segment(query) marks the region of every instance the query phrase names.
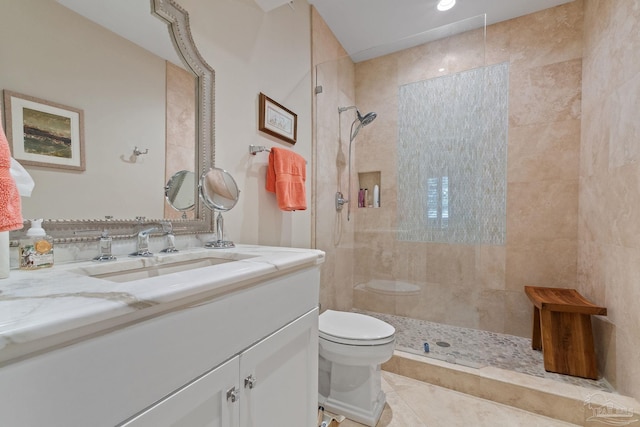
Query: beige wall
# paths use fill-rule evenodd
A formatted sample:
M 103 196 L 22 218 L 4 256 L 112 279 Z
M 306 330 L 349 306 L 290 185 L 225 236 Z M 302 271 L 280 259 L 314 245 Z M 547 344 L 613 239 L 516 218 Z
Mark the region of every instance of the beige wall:
M 189 12 L 191 28 L 195 42 L 202 56 L 215 70 L 215 114 L 216 166 L 226 169 L 233 175 L 241 191 L 238 204 L 225 215 L 225 233 L 229 239 L 243 243 L 301 247 L 311 247 L 311 177 L 312 173 L 311 122 L 311 73 L 310 6 L 303 0 L 295 0 L 292 8 L 283 5 L 265 14 L 253 1 L 223 1 L 179 0 L 180 4 Z M 268 153 L 259 153 L 255 156 L 248 155 L 249 144 L 289 148 L 307 159 L 307 197 L 308 207 L 307 211 L 283 212 L 278 209 L 274 194 L 264 190 Z M 261 91 L 298 115 L 298 141 L 295 146 L 257 131 L 258 111 L 258 96 Z
M 367 282 L 371 277 L 411 282 L 422 287 L 421 295 L 391 297 L 355 290 L 356 307 L 468 327 L 528 336 L 531 328 L 531 307 L 523 291 L 524 284 L 565 287 L 575 286 L 576 272 L 578 190 L 577 172 L 579 155 L 582 36 L 582 1 L 578 0 L 569 4 L 488 27 L 485 46 L 482 30 L 474 31 L 356 64 L 356 102 L 366 111 L 378 111 L 378 119 L 358 136 L 356 169 L 360 172 L 381 171 L 381 209 L 361 209 L 357 211 L 355 242 L 355 282 Z M 508 164 L 507 179 L 507 240 L 505 246 L 475 246 L 396 241 L 396 187 L 397 93 L 399 85 L 505 61 L 510 63 Z
M 322 267 L 321 274 L 320 302 L 323 309 L 351 310 L 353 306 L 353 221 L 347 221 L 346 206 L 342 212 L 335 212 L 335 191 L 342 191 L 347 198 L 347 168 L 349 133 L 349 127 L 353 118 L 353 111 L 338 114 L 338 106 L 352 106 L 355 100 L 354 73 L 354 65 L 316 10 L 312 7 L 312 28 L 314 76 L 313 81 L 322 87 L 322 92 L 314 96 L 314 113 L 316 128 L 314 134 L 314 154 L 316 174 L 314 180 L 315 217 L 314 222 L 315 247 L 326 252 L 326 260 Z
M 637 214 L 640 210 L 640 122 L 638 114 L 640 108 L 640 1 L 585 0 L 585 45 L 583 67 L 583 109 L 580 184 L 578 275 L 579 288 L 583 294 L 608 308 L 608 317 L 595 320 L 595 335 L 601 370 L 620 393 L 640 398 L 640 317 L 637 303 L 640 299 L 640 222 Z

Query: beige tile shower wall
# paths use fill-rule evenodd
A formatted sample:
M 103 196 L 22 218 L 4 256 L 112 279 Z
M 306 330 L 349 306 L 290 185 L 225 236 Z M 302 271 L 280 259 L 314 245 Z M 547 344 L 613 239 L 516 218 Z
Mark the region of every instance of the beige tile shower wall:
M 640 344 L 640 318 L 638 307 L 640 296 L 640 221 L 638 217 L 640 210 L 640 121 L 637 116 L 640 108 L 640 1 L 585 0 L 585 43 L 583 67 L 583 102 L 582 143 L 580 174 L 578 281 L 581 292 L 608 309 L 608 318 L 596 318 L 594 324 L 601 371 L 620 393 L 640 399 L 640 362 L 637 355 Z
M 315 248 L 325 251 L 326 259 L 321 270 L 320 303 L 323 309 L 351 310 L 353 306 L 353 221 L 347 222 L 346 208 L 341 212 L 335 212 L 335 192 L 341 190 L 347 198 L 347 165 L 349 130 L 345 117 L 351 123 L 352 111 L 339 116 L 337 107 L 354 105 L 354 65 L 316 10 L 312 7 L 312 52 L 314 68 L 313 81 L 322 87 L 322 93 L 314 95 L 313 110 L 315 127 L 313 145 L 316 174 L 313 179 L 314 223 L 313 229 Z
M 357 171 L 381 171 L 381 209 L 357 209 L 355 243 L 355 283 L 365 283 L 373 277 L 405 281 L 419 285 L 423 289 L 419 296 L 383 296 L 358 289 L 354 290 L 354 302 L 357 307 L 469 327 L 529 336 L 531 327 L 531 308 L 523 292 L 524 284 L 566 287 L 575 286 L 576 279 L 579 145 L 580 141 L 583 1 L 577 0 L 572 3 L 488 27 L 485 41 L 483 32 L 479 30 L 422 45 L 393 54 L 356 64 L 356 101 L 362 110 L 378 112 L 378 120 L 361 132 L 355 145 Z M 507 216 L 507 240 L 505 246 L 474 246 L 396 241 L 396 196 L 397 94 L 399 85 L 505 61 L 510 62 Z

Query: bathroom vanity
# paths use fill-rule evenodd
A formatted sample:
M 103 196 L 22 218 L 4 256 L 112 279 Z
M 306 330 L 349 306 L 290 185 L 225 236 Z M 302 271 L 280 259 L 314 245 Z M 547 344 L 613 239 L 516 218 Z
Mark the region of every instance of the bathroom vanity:
M 317 415 L 318 316 L 319 266 L 325 260 L 323 251 L 241 245 L 232 249 L 217 250 L 195 249 L 144 259 L 123 258 L 109 263 L 84 262 L 67 264 L 40 271 L 12 271 L 9 279 L 0 281 L 0 424 L 4 426 L 203 426 L 314 426 Z

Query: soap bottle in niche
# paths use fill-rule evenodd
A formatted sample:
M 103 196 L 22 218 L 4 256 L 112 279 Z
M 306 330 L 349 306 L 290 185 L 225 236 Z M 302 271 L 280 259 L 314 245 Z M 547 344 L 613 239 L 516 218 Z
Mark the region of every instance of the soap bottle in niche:
M 376 183 L 376 185 L 374 185 L 373 196 L 373 207 L 375 208 L 379 208 L 380 206 L 380 194 L 379 187 Z
M 19 250 L 20 264 L 20 269 L 35 269 L 53 266 L 54 259 L 53 250 L 53 241 L 52 237 L 47 235 L 41 224 L 43 219 L 35 219 L 31 221 L 31 228 L 26 232 L 26 237 L 20 240 Z

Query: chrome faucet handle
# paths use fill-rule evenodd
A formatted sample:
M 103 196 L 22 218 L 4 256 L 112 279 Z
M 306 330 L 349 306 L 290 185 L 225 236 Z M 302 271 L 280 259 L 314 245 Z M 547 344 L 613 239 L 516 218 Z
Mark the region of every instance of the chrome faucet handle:
M 109 235 L 109 231 L 105 228 L 100 232 L 100 236 L 98 239 L 98 248 L 99 254 L 92 258 L 94 259 L 92 260 L 101 262 L 106 261 L 115 261 L 116 257 L 111 254 L 111 243 L 113 239 Z M 74 232 L 74 234 L 86 232 L 97 231 L 101 230 L 92 229 L 90 230 L 83 230 L 78 232 Z
M 151 227 L 140 231 L 137 235 L 137 248 L 136 252 L 130 254 L 130 256 L 139 257 L 149 257 L 153 256 L 153 253 L 149 251 L 149 234 L 153 232 L 158 230 L 158 227 Z
M 175 246 L 175 236 L 172 232 L 168 232 L 166 235 L 168 243 L 168 246 L 164 249 L 160 251 L 163 253 L 174 253 L 179 251 Z
M 164 233 L 168 235 L 173 233 L 173 226 L 171 222 L 172 221 L 161 221 L 160 224 L 162 227 L 163 234 Z

